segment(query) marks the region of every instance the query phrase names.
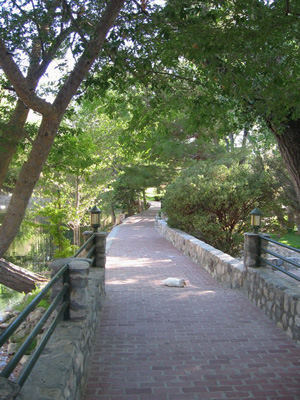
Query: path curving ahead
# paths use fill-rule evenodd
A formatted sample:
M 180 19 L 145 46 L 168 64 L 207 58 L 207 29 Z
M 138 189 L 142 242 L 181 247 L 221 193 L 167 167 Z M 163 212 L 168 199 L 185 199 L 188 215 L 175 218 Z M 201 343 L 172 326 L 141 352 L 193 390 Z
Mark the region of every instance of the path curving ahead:
M 226 399 L 287 400 L 300 400 L 300 349 L 240 291 L 230 289 L 213 280 L 210 275 L 181 253 L 158 233 L 154 226 L 155 206 L 136 216 L 129 218 L 112 233 L 107 262 L 106 280 L 107 298 L 94 346 L 86 389 L 82 400 L 222 400 Z M 169 277 L 186 278 L 186 288 L 171 288 L 161 285 L 161 280 Z

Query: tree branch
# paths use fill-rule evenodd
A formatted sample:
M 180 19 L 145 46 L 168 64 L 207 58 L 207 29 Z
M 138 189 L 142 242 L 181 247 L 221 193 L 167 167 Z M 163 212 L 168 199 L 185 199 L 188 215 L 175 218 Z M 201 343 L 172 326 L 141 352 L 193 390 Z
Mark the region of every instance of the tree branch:
M 10 54 L 5 45 L 4 41 L 0 37 L 0 65 L 8 78 L 12 84 L 17 94 L 24 103 L 33 110 L 38 112 L 44 115 L 49 115 L 55 111 L 52 105 L 44 100 L 40 98 L 35 94 L 34 89 L 30 87 L 27 80 L 22 74 L 20 70 L 14 61 L 11 54 Z
M 73 30 L 72 26 L 70 26 L 63 31 L 58 35 L 47 53 L 43 56 L 43 60 L 42 61 L 36 68 L 32 73 L 32 75 L 35 75 L 36 79 L 39 79 L 46 71 L 50 63 L 53 59 L 56 53 L 60 46 L 67 37 L 69 34 L 73 32 Z M 29 77 L 29 73 L 27 76 Z
M 136 5 L 141 11 L 141 12 L 147 16 L 149 16 L 149 14 L 146 10 L 146 2 L 148 1 L 144 0 L 144 1 L 142 0 L 142 3 L 140 3 L 136 0 L 133 0 L 133 1 Z
M 289 15 L 291 13 L 290 8 L 290 1 L 288 0 L 286 0 L 286 15 Z
M 15 91 L 14 87 L 5 85 L 6 86 L 2 86 L 3 89 L 13 92 L 15 92 Z
M 124 4 L 126 0 L 110 0 L 99 21 L 95 29 L 94 37 L 88 44 L 85 51 L 79 59 L 70 75 L 61 88 L 53 104 L 60 113 L 64 113 L 69 103 L 77 91 L 84 78 L 92 66 L 98 56 L 99 52 L 105 41 L 107 33 L 114 23 L 116 18 Z
M 70 5 L 64 0 L 63 1 L 63 2 L 65 9 L 67 12 L 68 16 L 69 16 L 72 23 L 76 30 L 76 31 L 79 35 L 84 43 L 87 44 L 87 41 L 85 37 L 78 24 L 76 19 L 73 17 Z

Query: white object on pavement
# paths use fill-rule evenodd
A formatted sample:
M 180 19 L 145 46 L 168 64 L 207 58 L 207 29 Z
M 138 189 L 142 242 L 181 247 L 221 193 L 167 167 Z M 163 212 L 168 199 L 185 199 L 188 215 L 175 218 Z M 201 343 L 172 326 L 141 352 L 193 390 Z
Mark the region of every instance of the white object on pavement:
M 184 279 L 183 278 L 179 279 L 180 278 L 174 278 L 170 277 L 162 281 L 162 285 L 163 284 L 167 286 L 176 287 L 182 287 L 186 286 L 186 283 Z

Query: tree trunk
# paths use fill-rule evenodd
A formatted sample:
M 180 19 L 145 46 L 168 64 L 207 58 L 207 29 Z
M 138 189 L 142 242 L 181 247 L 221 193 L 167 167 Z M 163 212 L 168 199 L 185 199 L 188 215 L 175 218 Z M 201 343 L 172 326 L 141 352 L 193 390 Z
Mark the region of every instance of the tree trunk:
M 111 204 L 111 213 L 113 221 L 114 226 L 116 223 L 116 216 L 115 211 L 114 204 L 111 200 L 110 206 Z
M 114 24 L 115 20 L 124 4 L 125 0 L 110 0 L 107 4 L 105 9 L 98 21 L 91 39 L 87 44 L 84 51 L 66 80 L 59 91 L 53 105 L 39 97 L 32 89 L 15 62 L 11 54 L 7 49 L 3 40 L 0 36 L 0 65 L 7 77 L 10 81 L 21 100 L 33 110 L 41 114 L 43 118 L 38 134 L 33 144 L 28 160 L 23 166 L 14 189 L 12 197 L 0 230 L 0 257 L 5 253 L 18 231 L 25 214 L 27 206 L 34 188 L 37 182 L 54 140 L 61 120 L 70 102 L 96 59 L 109 31 Z
M 144 188 L 142 192 L 143 193 L 143 197 L 144 209 L 145 211 L 147 209 L 147 205 L 146 192 Z
M 28 293 L 35 289 L 36 285 L 40 284 L 44 284 L 48 282 L 48 279 L 38 274 L 31 272 L 26 269 L 17 266 L 1 258 L 0 259 L 0 282 L 11 289 L 17 291 L 21 293 L 23 292 Z
M 80 224 L 79 211 L 81 198 L 80 193 L 80 189 L 81 187 L 80 182 L 81 180 L 79 176 L 76 176 L 75 185 L 75 204 L 76 216 L 76 220 L 74 225 L 73 236 L 73 244 L 80 247 Z
M 128 215 L 130 216 L 134 215 L 134 201 L 130 199 L 128 199 L 127 203 Z
M 244 128 L 243 135 L 242 144 L 242 148 L 246 148 L 247 138 L 248 140 L 249 133 L 248 129 Z
M 24 104 L 19 98 L 16 105 L 16 106 L 6 127 L 2 130 L 2 134 L 0 152 L 0 189 L 2 188 L 12 159 L 17 149 L 18 143 L 24 138 L 25 134 L 24 128 L 29 112 L 29 107 Z M 27 76 L 26 79 L 32 91 L 35 91 L 40 79 L 46 71 L 50 63 L 55 56 L 55 53 L 63 41 L 71 28 L 67 28 L 59 33 L 54 42 L 47 53 L 43 53 L 40 38 L 36 38 L 33 40 Z M 53 1 L 49 9 L 49 21 L 51 21 L 51 15 L 53 15 L 60 2 L 58 1 Z M 47 24 L 44 28 L 44 34 L 48 31 L 49 27 Z
M 28 116 L 29 108 L 20 100 L 18 100 L 14 111 L 6 127 L 2 130 L 0 150 L 0 189 L 2 188 L 6 175 L 9 166 L 14 155 L 16 151 L 17 146 L 20 140 L 24 135 L 24 126 Z
M 12 197 L 6 213 L 0 230 L 0 258 L 5 252 L 16 235 L 23 219 L 33 190 L 37 182 L 53 142 L 60 122 L 53 116 L 48 119 L 43 118 L 39 132 L 34 142 L 32 150 L 27 161 L 22 168 L 18 180 L 14 189 Z
M 289 173 L 298 198 L 298 202 L 300 205 L 300 119 L 294 121 L 290 121 L 286 124 L 285 129 L 283 133 L 279 134 L 275 132 L 276 137 L 279 149 L 286 166 Z

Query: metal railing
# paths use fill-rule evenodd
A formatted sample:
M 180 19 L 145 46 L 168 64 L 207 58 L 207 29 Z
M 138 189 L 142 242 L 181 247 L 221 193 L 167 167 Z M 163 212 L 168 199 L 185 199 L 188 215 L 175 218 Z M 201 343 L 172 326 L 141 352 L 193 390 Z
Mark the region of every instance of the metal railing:
M 9 378 L 17 366 L 20 360 L 25 354 L 50 317 L 54 310 L 60 305 L 59 311 L 44 334 L 40 342 L 31 355 L 29 360 L 21 372 L 15 383 L 21 388 L 32 370 L 39 357 L 54 331 L 59 321 L 69 319 L 70 289 L 69 264 L 65 264 L 54 276 L 51 280 L 7 328 L 0 337 L 0 348 L 5 344 L 27 317 L 46 296 L 56 283 L 62 278 L 63 282 L 62 288 L 53 300 L 49 307 L 13 357 L 1 372 L 0 377 Z M 72 258 L 76 258 L 94 239 L 95 235 L 93 234 L 76 253 Z M 90 257 L 90 261 L 94 261 L 94 257 L 95 245 L 93 245 L 86 255 L 87 260 Z
M 82 252 L 84 250 L 85 250 L 88 245 L 94 241 L 95 235 L 96 234 L 92 234 L 86 241 L 77 251 L 74 255 L 73 258 L 75 258 L 79 256 Z M 94 244 L 93 244 L 88 252 L 85 256 L 85 258 L 88 258 L 92 260 L 92 263 L 94 263 L 94 259 L 95 259 L 94 253 L 96 245 Z
M 260 251 L 261 249 L 261 254 L 263 253 L 271 255 L 276 258 L 281 260 L 286 263 L 292 265 L 300 270 L 300 265 L 298 262 L 294 261 L 266 248 L 261 246 Z M 296 280 L 300 282 L 300 277 L 289 271 L 273 263 L 273 262 L 266 258 L 262 257 L 260 257 L 260 261 L 283 273 Z M 259 235 L 261 242 L 264 241 L 272 243 L 280 247 L 285 248 L 294 252 L 298 253 L 300 259 L 300 250 L 296 248 L 292 247 L 276 241 L 268 237 L 263 235 Z

